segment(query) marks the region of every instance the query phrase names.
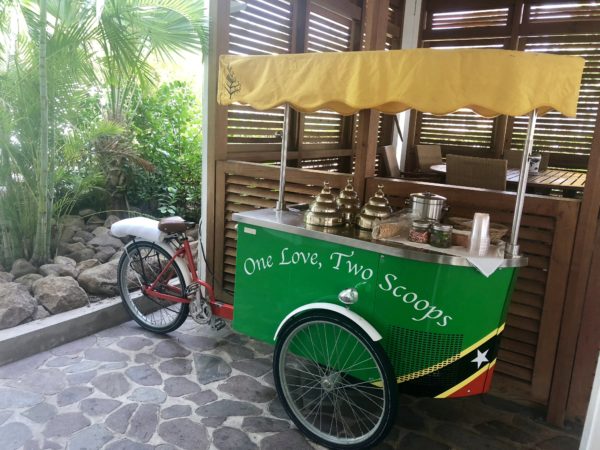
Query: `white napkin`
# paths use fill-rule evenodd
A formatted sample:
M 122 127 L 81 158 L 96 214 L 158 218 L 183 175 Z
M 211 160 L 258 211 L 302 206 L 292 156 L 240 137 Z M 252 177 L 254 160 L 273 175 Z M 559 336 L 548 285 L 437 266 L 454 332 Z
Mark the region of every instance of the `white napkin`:
M 482 273 L 486 277 L 488 277 L 494 273 L 500 266 L 503 262 L 503 258 L 493 257 L 479 257 L 469 256 L 467 258 L 468 262 Z

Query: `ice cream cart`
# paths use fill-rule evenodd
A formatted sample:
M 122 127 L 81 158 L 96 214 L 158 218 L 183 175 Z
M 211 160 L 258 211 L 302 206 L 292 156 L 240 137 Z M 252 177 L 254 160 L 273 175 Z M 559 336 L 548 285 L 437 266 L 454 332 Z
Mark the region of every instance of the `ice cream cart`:
M 297 426 L 312 439 L 331 448 L 368 448 L 383 439 L 395 419 L 398 391 L 439 398 L 468 396 L 488 392 L 495 366 L 497 350 L 518 268 L 527 263 L 518 250 L 518 234 L 525 193 L 526 177 L 537 115 L 554 109 L 568 116 L 575 116 L 583 63 L 580 58 L 497 50 L 416 50 L 283 55 L 250 57 L 222 56 L 220 61 L 219 102 L 224 105 L 239 103 L 261 110 L 285 105 L 278 208 L 234 214 L 238 225 L 233 328 L 266 343 L 276 341 L 273 366 L 276 388 L 285 409 Z M 332 233 L 305 226 L 302 213 L 285 208 L 285 171 L 290 107 L 305 113 L 327 108 L 346 115 L 368 107 L 390 115 L 409 109 L 443 115 L 466 107 L 486 117 L 530 115 L 510 240 L 493 273 L 484 276 L 469 258 L 378 241 L 348 225 Z

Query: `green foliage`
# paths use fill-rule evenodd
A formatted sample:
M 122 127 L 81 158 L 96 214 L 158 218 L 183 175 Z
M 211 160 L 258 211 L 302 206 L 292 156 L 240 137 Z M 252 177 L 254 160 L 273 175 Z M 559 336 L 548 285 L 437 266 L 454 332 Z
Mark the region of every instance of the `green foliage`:
M 140 93 L 151 91 L 157 76 L 148 61 L 157 58 L 169 58 L 174 54 L 204 49 L 207 38 L 207 27 L 202 0 L 44 0 L 42 5 L 47 7 L 47 21 L 40 14 L 40 0 L 0 0 L 0 263 L 9 264 L 17 257 L 32 257 L 33 242 L 49 242 L 52 223 L 88 196 L 102 196 L 112 209 L 126 209 L 127 174 L 135 172 L 147 177 L 140 167 L 151 170 L 154 166 L 137 153 L 136 134 L 131 128 L 131 119 L 135 114 Z M 182 199 L 199 197 L 199 191 L 190 192 L 183 184 L 175 184 L 176 191 L 161 190 L 164 205 L 181 205 Z M 47 120 L 40 93 L 40 85 L 47 85 L 48 97 Z M 40 38 L 46 43 L 45 71 L 40 69 Z M 193 155 L 174 155 L 182 165 L 193 166 Z M 48 132 L 47 146 L 41 130 L 46 119 Z M 50 256 L 45 250 L 36 255 L 40 262 Z M 104 205 L 96 205 L 97 209 L 106 209 Z
M 145 171 L 135 166 L 130 166 L 128 193 L 128 201 L 151 214 L 163 216 L 168 215 L 178 215 L 191 220 L 198 220 L 199 216 L 201 192 L 201 106 L 199 101 L 185 82 L 176 81 L 162 85 L 151 95 L 142 97 L 136 114 L 133 119 L 135 137 L 140 155 L 154 166 L 154 172 Z

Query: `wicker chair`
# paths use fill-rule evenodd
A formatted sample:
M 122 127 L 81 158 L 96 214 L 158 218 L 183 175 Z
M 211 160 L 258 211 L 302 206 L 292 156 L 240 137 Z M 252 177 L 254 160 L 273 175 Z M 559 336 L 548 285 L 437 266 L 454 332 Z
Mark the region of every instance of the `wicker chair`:
M 446 181 L 449 184 L 466 186 L 498 190 L 506 190 L 507 161 L 503 159 L 482 158 L 448 154 L 446 160 L 447 164 Z
M 510 150 L 505 153 L 505 158 L 507 161 L 508 166 L 506 167 L 509 169 L 520 169 L 523 151 Z M 540 171 L 544 171 L 548 168 L 550 153 L 541 153 L 542 158 L 540 164 Z
M 423 173 L 432 173 L 430 166 L 437 164 L 443 164 L 441 148 L 439 145 L 428 145 L 420 144 L 416 146 L 416 150 L 418 170 Z

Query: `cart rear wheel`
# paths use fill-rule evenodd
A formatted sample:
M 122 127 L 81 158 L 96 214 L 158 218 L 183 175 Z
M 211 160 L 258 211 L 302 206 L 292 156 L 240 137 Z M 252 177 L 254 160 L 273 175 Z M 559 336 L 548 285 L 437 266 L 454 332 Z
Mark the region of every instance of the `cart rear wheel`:
M 350 449 L 371 447 L 384 438 L 393 423 L 397 407 L 397 390 L 393 369 L 380 344 L 371 340 L 365 332 L 352 321 L 338 314 L 327 311 L 315 311 L 294 319 L 284 326 L 277 340 L 274 356 L 274 377 L 278 394 L 287 413 L 298 427 L 314 441 L 331 448 Z
M 123 253 L 119 262 L 117 279 L 123 305 L 133 319 L 143 328 L 156 333 L 168 333 L 180 327 L 187 318 L 189 310 L 189 304 L 151 298 L 142 292 L 142 288 L 152 284 L 168 263 L 171 257 L 167 252 L 153 242 L 139 241 L 129 245 Z M 182 273 L 177 265 L 173 263 L 157 282 L 156 290 L 182 298 L 186 287 Z

